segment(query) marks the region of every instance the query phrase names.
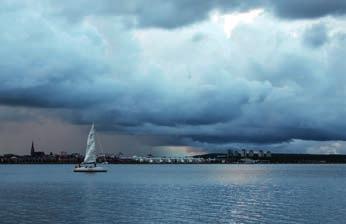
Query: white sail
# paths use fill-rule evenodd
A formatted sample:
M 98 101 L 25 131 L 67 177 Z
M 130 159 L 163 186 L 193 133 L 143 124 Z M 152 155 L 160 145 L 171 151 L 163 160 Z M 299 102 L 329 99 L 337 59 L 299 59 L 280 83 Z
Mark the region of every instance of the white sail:
M 95 133 L 94 124 L 93 124 L 90 130 L 88 137 L 86 150 L 86 154 L 84 159 L 84 163 L 96 163 L 96 150 L 95 137 Z

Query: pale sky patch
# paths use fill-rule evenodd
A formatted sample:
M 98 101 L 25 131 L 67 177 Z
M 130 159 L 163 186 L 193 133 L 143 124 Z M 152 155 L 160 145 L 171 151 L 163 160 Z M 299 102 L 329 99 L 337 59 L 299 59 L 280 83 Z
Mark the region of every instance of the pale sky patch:
M 219 24 L 223 26 L 223 28 L 225 35 L 229 38 L 230 38 L 234 29 L 238 26 L 244 24 L 250 24 L 254 22 L 255 18 L 261 15 L 264 11 L 263 9 L 254 9 L 247 12 L 239 13 L 225 14 L 221 14 L 217 12 L 216 12 L 211 15 L 211 21 Z

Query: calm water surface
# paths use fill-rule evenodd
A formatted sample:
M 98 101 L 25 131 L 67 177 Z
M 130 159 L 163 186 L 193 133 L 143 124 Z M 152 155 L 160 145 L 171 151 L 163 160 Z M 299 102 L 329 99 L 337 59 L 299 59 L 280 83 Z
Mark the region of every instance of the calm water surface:
M 156 223 L 339 223 L 346 223 L 346 165 L 233 165 L 108 165 L 109 172 L 93 174 L 73 173 L 73 165 L 0 165 L 0 223 Z

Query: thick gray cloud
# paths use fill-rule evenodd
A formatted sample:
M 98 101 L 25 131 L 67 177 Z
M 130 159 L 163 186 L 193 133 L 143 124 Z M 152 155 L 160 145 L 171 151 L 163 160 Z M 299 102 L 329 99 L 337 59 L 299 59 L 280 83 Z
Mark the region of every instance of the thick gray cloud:
M 152 145 L 189 145 L 200 147 L 211 145 L 227 146 L 234 142 L 261 144 L 286 143 L 295 139 L 323 141 L 332 140 L 346 140 L 345 103 L 346 66 L 342 59 L 346 57 L 343 18 L 325 18 L 320 21 L 296 23 L 276 19 L 270 13 L 272 9 L 280 16 L 292 18 L 279 10 L 285 3 L 281 1 L 265 2 L 267 11 L 256 19 L 253 24 L 242 24 L 234 28 L 230 40 L 223 34 L 223 24 L 216 24 L 207 19 L 209 12 L 216 8 L 222 11 L 246 10 L 261 6 L 264 2 L 248 3 L 241 1 L 203 1 L 196 5 L 194 1 L 159 1 L 149 5 L 147 1 L 131 1 L 123 2 L 105 1 L 101 4 L 95 1 L 51 2 L 28 1 L 14 5 L 8 0 L 5 10 L 0 12 L 1 42 L 0 55 L 0 103 L 3 107 L 0 119 L 10 121 L 25 119 L 26 110 L 12 108 L 34 108 L 49 117 L 58 117 L 69 123 L 81 125 L 95 122 L 99 130 L 110 133 L 149 135 L 161 140 Z M 151 27 L 175 28 L 192 23 L 196 25 L 179 29 L 145 29 Z M 41 119 L 32 113 L 28 113 L 28 120 Z M 138 30 L 127 25 L 133 22 L 142 27 Z M 337 14 L 332 9 L 318 15 Z M 299 4 L 293 0 L 290 4 Z M 305 48 L 306 44 L 314 48 Z M 320 50 L 323 45 L 323 55 Z
M 329 15 L 334 16 L 344 15 L 346 12 L 346 3 L 342 0 L 306 0 L 303 2 L 299 0 L 254 0 L 250 1 L 232 0 L 169 0 L 165 1 L 155 0 L 148 1 L 144 0 L 115 1 L 111 0 L 91 1 L 85 0 L 78 0 L 74 1 L 52 1 L 53 5 L 51 9 L 55 14 L 62 15 L 72 21 L 76 21 L 87 16 L 127 16 L 126 22 L 130 25 L 136 25 L 142 27 L 147 27 L 176 28 L 202 21 L 208 18 L 211 12 L 216 11 L 232 13 L 236 11 L 240 12 L 256 8 L 263 8 L 269 11 L 273 11 L 278 17 L 286 19 L 302 19 L 317 18 Z
M 325 16 L 330 15 L 335 15 L 337 16 L 346 14 L 346 2 L 342 0 L 307 0 L 303 1 L 297 0 L 292 0 L 288 1 L 284 0 L 271 0 L 268 7 L 272 6 L 276 14 L 282 18 L 293 19 L 316 18 Z
M 182 0 L 178 1 L 170 0 L 166 1 L 154 0 L 149 1 L 143 0 L 116 1 L 110 0 L 94 1 L 78 0 L 73 2 L 59 1 L 60 2 L 52 1 L 57 9 L 53 11 L 58 14 L 62 14 L 72 21 L 78 20 L 86 16 L 94 15 L 101 16 L 99 15 L 128 16 L 129 24 L 137 25 L 141 27 L 152 27 L 175 28 L 204 20 L 208 18 L 210 12 L 214 10 L 224 11 L 246 10 L 261 5 L 260 1 L 254 0 L 250 4 L 240 0 L 210 0 L 206 1 L 190 0 Z

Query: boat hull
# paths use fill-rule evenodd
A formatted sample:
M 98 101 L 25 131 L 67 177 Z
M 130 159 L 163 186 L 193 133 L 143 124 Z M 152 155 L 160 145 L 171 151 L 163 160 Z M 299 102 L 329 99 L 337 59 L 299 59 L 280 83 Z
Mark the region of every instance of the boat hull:
M 107 169 L 106 169 L 102 167 L 77 167 L 72 171 L 77 172 L 90 172 L 88 173 L 97 172 L 107 172 Z

